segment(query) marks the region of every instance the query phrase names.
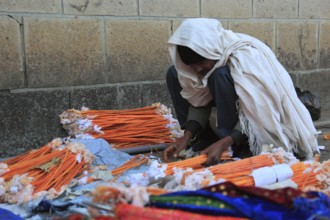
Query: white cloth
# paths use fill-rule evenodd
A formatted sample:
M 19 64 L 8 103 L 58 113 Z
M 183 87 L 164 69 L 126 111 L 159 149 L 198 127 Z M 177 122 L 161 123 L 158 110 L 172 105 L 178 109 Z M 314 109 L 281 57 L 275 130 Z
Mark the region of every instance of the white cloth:
M 285 164 L 278 164 L 280 165 L 275 165 L 271 167 L 264 167 L 254 170 L 253 171 L 251 175 L 254 178 L 255 186 L 263 186 L 276 183 L 281 182 L 290 178 L 293 176 L 293 172 L 289 165 Z
M 204 106 L 209 103 L 212 98 L 207 85 L 207 81 L 209 77 L 215 69 L 225 65 L 229 66 L 234 82 L 235 89 L 239 97 L 238 104 L 238 108 L 239 116 L 243 132 L 248 135 L 251 149 L 254 154 L 260 154 L 263 144 L 272 144 L 275 146 L 280 146 L 291 152 L 294 151 L 309 159 L 313 159 L 313 152 L 318 152 L 317 133 L 308 111 L 296 95 L 295 89 L 289 74 L 279 62 L 270 48 L 260 41 L 248 35 L 236 33 L 223 29 L 220 22 L 216 19 L 198 18 L 184 20 L 169 40 L 169 53 L 178 73 L 180 83 L 183 89 L 181 93 L 183 97 L 189 101 L 193 106 Z M 213 68 L 201 80 L 197 75 L 192 68 L 182 62 L 180 57 L 177 52 L 176 45 L 180 45 L 189 47 L 203 57 L 214 60 L 219 60 Z

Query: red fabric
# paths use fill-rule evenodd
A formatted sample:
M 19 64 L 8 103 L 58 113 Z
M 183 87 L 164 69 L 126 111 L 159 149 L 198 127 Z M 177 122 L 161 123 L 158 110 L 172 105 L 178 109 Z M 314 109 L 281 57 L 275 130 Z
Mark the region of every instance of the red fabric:
M 244 218 L 229 217 L 223 216 L 210 216 L 192 213 L 178 210 L 168 209 L 163 209 L 146 207 L 142 208 L 128 204 L 118 204 L 116 208 L 116 216 L 118 220 L 172 220 L 170 219 L 177 220 L 214 220 L 220 220 L 218 219 L 227 220 L 239 220 Z
M 95 220 L 117 220 L 117 219 L 112 217 L 106 216 L 98 216 L 92 219 Z
M 237 197 L 250 196 L 262 198 L 279 204 L 283 204 L 288 207 L 292 206 L 293 199 L 297 197 L 305 197 L 309 198 L 313 197 L 309 194 L 297 189 L 289 187 L 278 189 L 271 190 L 259 187 L 251 186 L 238 186 L 230 182 L 226 182 L 203 188 L 203 190 L 207 190 L 212 192 L 216 192 L 232 197 Z

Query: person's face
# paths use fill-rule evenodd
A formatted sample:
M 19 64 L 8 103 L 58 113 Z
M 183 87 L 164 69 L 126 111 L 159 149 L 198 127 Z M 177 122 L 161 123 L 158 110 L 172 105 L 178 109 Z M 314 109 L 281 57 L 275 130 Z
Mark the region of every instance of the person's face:
M 204 76 L 213 68 L 217 61 L 215 60 L 211 60 L 207 59 L 198 63 L 188 65 L 198 74 L 198 75 L 203 77 Z

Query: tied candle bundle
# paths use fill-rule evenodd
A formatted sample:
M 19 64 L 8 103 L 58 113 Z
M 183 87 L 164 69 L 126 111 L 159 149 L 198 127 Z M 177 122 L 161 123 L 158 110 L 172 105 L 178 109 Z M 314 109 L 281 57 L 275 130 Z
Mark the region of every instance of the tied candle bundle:
M 121 174 L 130 169 L 132 169 L 141 165 L 149 163 L 150 164 L 154 161 L 154 166 L 150 166 L 150 169 L 154 169 L 154 168 L 158 169 L 161 174 L 161 176 L 166 176 L 171 175 L 175 172 L 173 168 L 179 168 L 184 169 L 189 168 L 194 169 L 201 168 L 203 163 L 207 161 L 207 155 L 204 154 L 187 159 L 169 163 L 163 164 L 158 164 L 158 162 L 154 160 L 149 158 L 150 154 L 146 155 L 138 154 L 140 155 L 136 155 L 122 165 L 112 170 L 112 175 L 116 177 L 111 181 L 115 181 Z M 225 151 L 222 155 L 220 159 L 225 160 L 232 160 L 231 155 L 232 157 L 232 152 L 230 151 Z
M 116 181 L 116 179 L 118 179 L 121 174 L 128 170 L 139 166 L 148 162 L 148 156 L 150 155 L 146 155 L 138 154 L 140 155 L 136 155 L 122 165 L 112 170 L 111 173 L 116 178 L 112 179 L 112 182 Z
M 114 148 L 120 149 L 155 144 L 169 143 L 182 136 L 183 132 L 180 128 L 177 120 L 172 117 L 171 110 L 164 105 L 159 103 L 156 103 L 150 106 L 139 108 L 119 110 L 93 110 L 83 109 L 80 111 L 74 109 L 70 109 L 64 112 L 60 115 L 62 126 L 68 131 L 69 135 L 73 135 L 77 138 L 86 139 L 103 138 L 109 143 L 114 145 Z
M 316 155 L 314 161 L 302 162 L 297 162 L 290 167 L 294 170 L 294 175 L 291 179 L 297 184 L 298 188 L 304 191 L 316 191 L 321 192 L 329 196 L 330 196 L 330 160 L 324 161 L 321 163 L 318 161 L 320 156 Z
M 220 158 L 221 161 L 227 161 L 224 163 L 220 163 L 214 166 L 205 168 L 203 165 L 207 159 L 207 155 L 203 154 L 190 158 L 173 162 L 160 164 L 155 161 L 150 165 L 149 169 L 146 173 L 138 174 L 134 174 L 135 176 L 130 183 L 134 185 L 138 185 L 146 181 L 149 177 L 158 178 L 173 175 L 176 180 L 179 188 L 184 189 L 195 189 L 211 185 L 218 182 L 230 181 L 238 185 L 247 186 L 251 186 L 255 185 L 254 179 L 259 177 L 252 177 L 252 172 L 261 168 L 274 166 L 279 164 L 292 162 L 293 158 L 288 157 L 285 153 L 283 156 L 283 148 L 281 152 L 263 154 L 244 159 L 232 158 L 232 152 L 228 150 L 223 153 Z M 149 161 L 147 157 L 142 155 L 137 155 L 123 165 L 113 170 L 113 175 L 119 174 Z M 289 166 L 283 167 L 283 165 L 280 169 L 288 170 L 291 172 L 284 172 L 286 173 L 293 174 Z M 266 175 L 270 171 L 273 173 L 280 168 L 276 167 L 266 171 Z M 260 183 L 259 179 L 256 183 Z M 263 180 L 260 184 L 264 184 Z
M 174 169 L 172 168 L 179 168 L 184 169 L 188 168 L 195 169 L 195 170 L 203 167 L 203 162 L 204 164 L 207 160 L 207 155 L 205 154 L 204 154 L 187 159 L 171 162 L 163 165 L 165 165 L 166 166 L 165 175 L 171 175 L 174 173 Z M 232 151 L 226 150 L 228 151 L 223 152 L 221 156 L 220 155 L 220 160 L 233 160 L 232 155 Z
M 329 195 L 330 189 L 330 161 L 324 161 L 322 164 L 318 163 L 318 154 L 313 161 L 306 161 L 302 162 L 296 159 L 292 153 L 286 152 L 281 148 L 274 148 L 269 152 L 265 152 L 259 155 L 243 159 L 238 159 L 232 158 L 229 151 L 222 153 L 221 160 L 226 162 L 205 168 L 201 165 L 207 160 L 207 155 L 200 155 L 188 159 L 167 163 L 158 164 L 155 160 L 152 164 L 146 155 L 137 155 L 123 165 L 113 170 L 112 174 L 118 176 L 124 172 L 135 167 L 139 166 L 148 162 L 151 164 L 148 171 L 140 174 L 134 174 L 135 178 L 130 179 L 130 183 L 134 185 L 138 185 L 148 180 L 151 181 L 150 177 L 154 177 L 160 178 L 168 176 L 174 176 L 175 180 L 172 185 L 174 189 L 180 190 L 187 189 L 197 189 L 211 185 L 216 183 L 228 181 L 240 186 L 265 186 L 281 182 L 287 180 L 291 180 L 285 184 L 295 185 L 299 189 L 304 191 L 309 190 L 319 191 Z
M 75 142 L 64 142 L 59 137 L 39 149 L 30 151 L 4 161 L 0 165 L 0 202 L 19 203 L 23 203 L 42 196 L 46 196 L 50 199 L 54 198 L 61 194 L 76 176 L 88 169 L 93 157 L 91 153 L 87 150 L 83 144 Z
M 315 156 L 314 161 L 299 161 L 290 153 L 284 151 L 283 148 L 277 148 L 270 152 L 264 153 L 259 155 L 244 159 L 222 163 L 206 168 L 199 168 L 201 159 L 203 155 L 185 160 L 164 164 L 162 165 L 167 165 L 166 175 L 176 175 L 176 172 L 181 172 L 180 177 L 181 177 L 180 184 L 185 186 L 185 181 L 193 179 L 197 175 L 202 176 L 201 186 L 205 187 L 215 182 L 229 181 L 239 186 L 263 186 L 291 179 L 296 185 L 299 190 L 308 191 L 318 191 L 330 196 L 330 160 L 319 163 L 318 161 L 319 155 Z M 190 163 L 192 167 L 185 166 Z M 192 160 L 196 163 L 191 163 Z
M 173 175 L 177 176 L 179 174 L 181 180 L 179 181 L 181 185 L 186 185 L 186 181 L 192 181 L 192 179 L 200 179 L 198 185 L 205 187 L 214 183 L 219 182 L 229 181 L 235 184 L 243 186 L 254 186 L 254 181 L 251 175 L 252 171 L 263 167 L 272 166 L 280 162 L 271 156 L 266 154 L 263 154 L 244 159 L 238 160 L 222 163 L 209 167 L 205 168 L 201 168 L 203 163 L 206 161 L 206 155 L 203 155 L 185 160 L 164 164 L 163 165 L 167 166 L 166 175 Z M 194 165 L 189 167 L 187 164 L 192 164 L 192 161 L 196 161 Z M 224 159 L 228 156 L 223 155 L 220 159 Z

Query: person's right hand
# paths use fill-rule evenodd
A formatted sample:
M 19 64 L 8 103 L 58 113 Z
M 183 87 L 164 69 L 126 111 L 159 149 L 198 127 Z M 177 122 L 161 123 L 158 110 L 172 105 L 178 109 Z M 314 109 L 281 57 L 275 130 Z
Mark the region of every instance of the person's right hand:
M 182 138 L 178 139 L 176 142 L 169 144 L 165 150 L 164 149 L 163 156 L 164 160 L 166 163 L 169 162 L 170 157 L 172 156 L 175 158 L 177 158 L 181 151 L 185 149 L 191 140 L 192 136 L 192 133 L 189 131 L 185 131 L 185 132 Z
M 200 152 L 202 153 L 200 154 L 207 154 L 207 158 L 208 157 L 206 162 L 201 165 L 207 167 L 213 165 L 215 165 L 219 163 L 223 152 L 227 150 L 233 143 L 233 140 L 231 136 L 227 136 L 223 138 L 214 143 L 204 150 Z

